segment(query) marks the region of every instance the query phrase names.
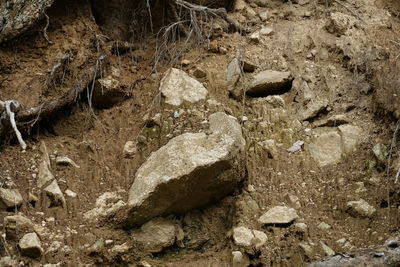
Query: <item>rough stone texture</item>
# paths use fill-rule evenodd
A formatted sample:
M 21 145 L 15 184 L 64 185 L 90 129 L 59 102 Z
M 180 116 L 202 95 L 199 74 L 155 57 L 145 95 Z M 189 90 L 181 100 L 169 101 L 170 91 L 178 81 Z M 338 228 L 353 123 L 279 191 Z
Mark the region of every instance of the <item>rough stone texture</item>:
M 10 1 L 3 1 L 0 5 L 0 43 L 11 39 L 17 36 L 22 33 L 28 29 L 38 20 L 43 16 L 45 11 L 53 4 L 53 0 L 12 0 Z
M 165 74 L 160 83 L 160 90 L 164 97 L 165 95 L 165 102 L 170 105 L 179 106 L 185 101 L 192 103 L 205 99 L 207 95 L 208 91 L 201 83 L 187 75 L 184 71 L 175 68 L 171 68 L 165 72 Z
M 124 157 L 128 158 L 132 157 L 136 154 L 137 150 L 136 143 L 132 141 L 127 141 L 125 144 L 123 149 L 123 153 Z
M 40 257 L 43 253 L 43 248 L 41 247 L 41 243 L 39 238 L 36 233 L 28 233 L 23 236 L 19 242 L 19 247 L 21 251 L 21 253 L 29 257 L 36 258 Z
M 376 211 L 376 209 L 372 206 L 368 204 L 365 200 L 361 199 L 357 201 L 351 201 L 347 203 L 347 207 L 350 214 L 357 217 L 371 217 Z
M 320 241 L 320 245 L 326 256 L 331 256 L 335 254 L 335 252 L 328 246 L 324 243 L 325 242 Z
M 352 27 L 356 24 L 356 20 L 353 16 L 338 12 L 333 12 L 330 16 L 330 17 L 327 23 L 326 28 L 329 32 L 338 36 L 344 35 L 348 29 Z
M 303 251 L 306 257 L 310 259 L 313 258 L 314 254 L 315 254 L 314 251 L 313 247 L 309 245 L 309 244 L 305 242 L 301 242 L 300 244 L 299 242 L 299 246 Z
M 250 262 L 247 256 L 248 255 L 246 255 L 239 251 L 233 251 L 232 254 L 232 267 L 245 267 L 249 266 Z
M 51 164 L 47 148 L 44 142 L 41 142 L 42 161 L 39 166 L 37 185 L 40 189 L 41 188 L 49 200 L 49 207 L 55 207 L 59 206 L 64 207 L 66 206 L 66 202 L 61 190 L 54 176 L 51 171 Z
M 241 246 L 251 246 L 252 244 L 252 240 L 254 239 L 254 235 L 252 231 L 245 227 L 241 226 L 239 227 L 235 227 L 233 230 L 233 239 L 236 245 Z
M 134 232 L 132 235 L 133 240 L 145 251 L 154 253 L 163 251 L 163 249 L 173 245 L 176 241 L 177 233 L 181 231 L 180 227 L 174 222 L 163 218 L 156 218 L 141 226 L 140 230 Z
M 23 199 L 21 195 L 17 189 L 10 189 L 0 188 L 0 209 L 8 209 L 17 208 L 22 205 L 23 201 Z
M 18 264 L 17 260 L 10 257 L 11 256 L 8 256 L 0 258 L 0 266 L 5 267 L 13 267 L 18 266 Z
M 263 224 L 286 224 L 290 223 L 295 220 L 298 216 L 296 211 L 295 209 L 284 206 L 276 206 L 269 210 L 258 219 L 259 222 Z
M 125 91 L 121 87 L 119 81 L 110 76 L 100 79 L 96 80 L 95 85 L 93 89 L 92 96 L 92 101 L 93 105 L 97 108 L 104 109 L 110 108 L 115 105 L 123 101 L 126 96 Z
M 271 70 L 265 70 L 255 75 L 253 80 L 249 88 L 246 93 L 251 96 L 264 96 L 281 92 L 287 91 L 291 89 L 293 78 L 290 72 L 282 72 Z
M 4 219 L 4 226 L 7 240 L 17 240 L 19 239 L 25 234 L 33 231 L 33 224 L 31 220 L 21 215 L 15 215 L 11 216 L 6 216 Z
M 304 111 L 300 113 L 300 119 L 304 121 L 313 119 L 314 118 L 321 112 L 327 108 L 328 104 L 327 100 L 316 100 L 308 103 Z
M 308 144 L 307 148 L 311 155 L 314 160 L 318 162 L 321 167 L 339 162 L 341 160 L 342 156 L 341 136 L 334 130 L 329 129 L 329 130 L 323 132 L 319 134 L 319 135 L 312 139 L 310 144 Z
M 264 232 L 256 230 L 253 230 L 254 237 L 252 241 L 252 245 L 253 245 L 257 248 L 259 248 L 263 246 L 268 240 L 268 238 L 266 234 Z
M 154 217 L 172 213 L 182 213 L 196 207 L 200 207 L 217 200 L 232 191 L 243 177 L 243 173 L 240 162 L 240 156 L 245 146 L 245 141 L 242 135 L 241 127 L 235 118 L 220 112 L 212 114 L 209 118 L 210 128 L 212 134 L 208 135 L 204 133 L 186 133 L 172 139 L 157 151 L 152 153 L 145 163 L 137 171 L 134 182 L 130 189 L 128 207 L 129 205 L 128 217 L 126 221 L 127 225 L 136 225 L 141 224 Z
M 349 153 L 353 151 L 359 143 L 363 132 L 361 128 L 357 126 L 347 124 L 345 125 L 341 125 L 338 127 L 341 135 L 342 139 L 343 148 L 345 153 Z
M 240 77 L 241 73 L 240 61 L 236 58 L 234 58 L 229 64 L 227 68 L 227 72 L 226 79 L 229 92 L 230 90 L 231 92 L 234 88 Z
M 80 168 L 80 166 L 76 164 L 73 160 L 66 156 L 57 156 L 56 160 L 56 164 L 59 165 L 72 166 L 76 168 Z
M 120 209 L 125 207 L 126 203 L 122 199 L 122 195 L 125 191 L 121 190 L 116 192 L 106 192 L 101 195 L 96 199 L 95 208 L 84 213 L 84 219 L 94 222 L 113 215 Z

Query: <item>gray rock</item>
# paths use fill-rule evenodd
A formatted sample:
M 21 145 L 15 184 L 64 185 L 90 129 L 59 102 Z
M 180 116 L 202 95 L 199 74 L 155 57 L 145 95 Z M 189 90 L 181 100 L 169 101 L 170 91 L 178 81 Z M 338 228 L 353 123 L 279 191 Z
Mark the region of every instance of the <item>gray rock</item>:
M 338 128 L 341 135 L 343 147 L 345 153 L 350 153 L 356 148 L 360 141 L 361 140 L 363 131 L 360 127 L 348 124 L 344 125 L 340 125 Z
M 240 159 L 245 146 L 245 141 L 242 135 L 241 126 L 235 118 L 220 112 L 212 114 L 209 118 L 210 129 L 212 133 L 208 136 L 204 133 L 186 133 L 172 139 L 157 151 L 152 153 L 145 163 L 137 171 L 134 182 L 129 192 L 128 213 L 126 221 L 127 225 L 139 225 L 156 216 L 174 213 L 182 213 L 194 208 L 203 206 L 219 199 L 232 191 L 243 177 L 240 165 Z
M 145 251 L 154 253 L 163 251 L 163 249 L 173 245 L 175 243 L 177 235 L 181 230 L 179 225 L 172 221 L 162 218 L 156 218 L 142 225 L 140 230 L 133 232 L 132 239 Z
M 375 156 L 379 161 L 381 163 L 386 164 L 387 162 L 387 158 L 389 154 L 388 147 L 383 144 L 379 143 L 374 146 L 372 150 Z
M 260 16 L 261 21 L 265 22 L 266 21 L 270 18 L 269 17 L 268 11 L 264 11 L 259 13 L 259 18 Z
M 55 207 L 59 206 L 64 207 L 66 206 L 66 202 L 64 196 L 61 191 L 57 182 L 57 181 L 51 171 L 51 164 L 47 148 L 44 142 L 41 142 L 42 161 L 39 165 L 38 174 L 37 186 L 43 190 L 48 198 L 50 203 L 49 206 L 51 207 Z
M 132 141 L 127 141 L 125 144 L 123 149 L 123 153 L 124 157 L 128 158 L 132 157 L 137 153 L 137 149 L 136 142 Z
M 291 207 L 296 208 L 294 209 L 299 209 L 301 208 L 301 204 L 300 201 L 298 197 L 292 194 L 287 193 L 285 197 L 287 201 L 287 203 L 289 203 Z
M 246 254 L 245 256 L 242 252 L 238 251 L 233 251 L 232 254 L 232 267 L 247 267 L 250 263 L 249 259 L 248 258 Z
M 328 21 L 327 22 L 326 28 L 329 32 L 338 36 L 344 35 L 347 31 L 347 30 L 351 28 L 356 24 L 357 20 L 353 16 L 338 12 L 332 12 L 330 16 Z
M 352 215 L 356 217 L 372 217 L 376 211 L 376 209 L 365 201 L 366 200 L 361 199 L 357 201 L 351 201 L 347 203 L 348 212 Z
M 322 249 L 326 256 L 331 256 L 335 254 L 334 250 L 333 250 L 323 242 L 321 241 L 320 240 L 320 245 Z
M 33 225 L 32 221 L 24 216 L 20 215 L 14 215 L 10 216 L 6 216 L 4 219 L 4 226 L 7 240 L 18 240 L 25 234 L 33 231 Z
M 179 106 L 185 101 L 192 103 L 205 99 L 208 93 L 207 89 L 199 82 L 187 75 L 184 71 L 175 68 L 171 68 L 166 71 L 160 83 L 160 91 L 165 98 L 165 102 L 170 105 Z
M 265 70 L 255 75 L 251 84 L 248 89 L 246 93 L 251 96 L 263 96 L 285 92 L 291 89 L 293 78 L 290 72 L 282 72 L 270 70 Z
M 323 230 L 328 230 L 332 228 L 330 225 L 324 222 L 321 222 L 317 227 L 318 229 Z
M 309 152 L 311 156 L 321 167 L 339 162 L 341 160 L 343 151 L 342 148 L 341 137 L 336 130 L 328 129 L 319 134 L 311 140 L 310 144 L 306 147 Z
M 299 217 L 295 209 L 284 206 L 276 206 L 269 210 L 258 219 L 259 222 L 263 224 L 286 224 L 290 223 Z
M 296 230 L 297 231 L 302 233 L 306 233 L 308 229 L 308 228 L 307 224 L 303 223 L 296 223 L 293 225 Z
M 110 252 L 112 252 L 114 254 L 126 254 L 131 248 L 127 242 L 124 243 L 120 245 L 116 245 L 112 248 L 111 248 Z
M 325 100 L 318 100 L 312 101 L 308 103 L 305 110 L 301 113 L 300 114 L 301 120 L 306 121 L 313 119 L 319 114 L 326 109 L 328 105 L 328 101 L 324 99 Z
M 235 227 L 233 230 L 233 239 L 236 245 L 241 246 L 247 247 L 252 245 L 252 240 L 254 239 L 254 235 L 252 231 L 245 227 L 241 226 L 239 227 Z
M 18 244 L 22 254 L 29 257 L 36 258 L 40 257 L 43 253 L 43 248 L 41 247 L 41 243 L 39 238 L 36 233 L 29 233 L 25 235 L 20 239 L 19 244 Z
M 263 26 L 260 31 L 260 35 L 264 35 L 268 36 L 273 34 L 274 32 L 273 28 L 269 27 L 267 27 Z
M 241 73 L 241 68 L 239 60 L 236 58 L 234 58 L 229 64 L 227 68 L 227 72 L 226 79 L 229 92 L 230 90 L 231 92 L 234 88 L 240 77 Z
M 127 94 L 122 88 L 118 80 L 115 79 L 111 76 L 109 76 L 104 78 L 96 80 L 93 90 L 91 101 L 96 108 L 103 109 L 111 108 L 113 106 L 121 102 L 126 98 Z
M 95 208 L 84 213 L 84 219 L 94 222 L 112 216 L 116 213 L 121 209 L 123 209 L 127 204 L 122 200 L 122 196 L 125 191 L 121 190 L 116 192 L 106 192 L 101 195 L 96 199 Z
M 314 250 L 312 246 L 310 246 L 310 244 L 304 242 L 300 242 L 302 243 L 299 243 L 299 247 L 301 248 L 308 259 L 309 259 L 313 258 L 314 254 Z
M 256 247 L 254 248 L 259 248 L 263 246 L 268 240 L 268 239 L 267 235 L 263 232 L 258 230 L 253 230 L 254 238 L 252 240 L 252 245 Z
M 17 208 L 21 206 L 23 202 L 23 199 L 21 195 L 17 189 L 10 189 L 0 188 L 0 209 L 10 209 Z

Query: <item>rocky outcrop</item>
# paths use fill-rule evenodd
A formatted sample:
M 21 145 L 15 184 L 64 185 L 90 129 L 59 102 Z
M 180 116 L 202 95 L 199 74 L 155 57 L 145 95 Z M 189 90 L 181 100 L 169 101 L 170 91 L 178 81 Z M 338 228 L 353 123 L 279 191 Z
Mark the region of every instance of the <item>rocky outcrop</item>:
M 208 93 L 207 89 L 199 82 L 195 79 L 187 75 L 184 71 L 175 68 L 171 68 L 166 71 L 160 83 L 160 91 L 165 98 L 165 102 L 170 105 L 179 106 L 185 101 L 192 103 L 205 99 Z
M 243 179 L 243 167 L 240 163 L 240 157 L 245 145 L 245 141 L 242 135 L 241 126 L 235 118 L 220 112 L 211 115 L 209 119 L 211 134 L 199 133 L 186 133 L 172 139 L 157 151 L 152 153 L 145 163 L 137 171 L 134 182 L 129 192 L 128 208 L 129 212 L 126 225 L 139 225 L 156 216 L 174 213 L 182 213 L 196 207 L 200 207 L 215 201 L 229 193 L 234 189 L 239 181 Z

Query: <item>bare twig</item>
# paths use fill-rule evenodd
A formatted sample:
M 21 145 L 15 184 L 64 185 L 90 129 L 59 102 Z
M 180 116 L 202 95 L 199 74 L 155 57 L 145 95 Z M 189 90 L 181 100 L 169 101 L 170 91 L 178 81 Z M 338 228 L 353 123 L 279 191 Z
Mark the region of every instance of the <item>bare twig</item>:
M 49 44 L 53 44 L 53 43 L 49 38 L 47 34 L 47 30 L 49 25 L 49 18 L 47 14 L 45 12 L 44 15 L 46 19 L 46 24 L 43 30 L 43 34 L 45 39 L 46 39 Z
M 15 113 L 13 112 L 17 112 L 20 107 L 20 104 L 15 100 L 7 100 L 9 101 L 5 101 L 5 104 L 6 112 L 10 121 L 12 127 L 17 137 L 18 141 L 20 145 L 23 150 L 26 150 L 27 146 L 23 139 L 22 138 L 21 134 L 18 129 L 16 125 L 15 117 Z

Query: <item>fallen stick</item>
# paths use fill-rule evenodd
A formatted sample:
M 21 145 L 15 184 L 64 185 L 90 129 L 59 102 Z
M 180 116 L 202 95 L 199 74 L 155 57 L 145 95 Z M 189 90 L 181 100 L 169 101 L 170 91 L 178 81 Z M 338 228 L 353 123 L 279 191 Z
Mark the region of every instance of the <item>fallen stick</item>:
M 17 137 L 18 141 L 20 145 L 23 150 L 26 150 L 27 146 L 23 139 L 21 134 L 16 125 L 15 116 L 15 112 L 17 112 L 20 107 L 20 104 L 15 100 L 9 100 L 4 102 L 3 102 L 5 106 L 7 116 L 10 121 L 12 127 Z

